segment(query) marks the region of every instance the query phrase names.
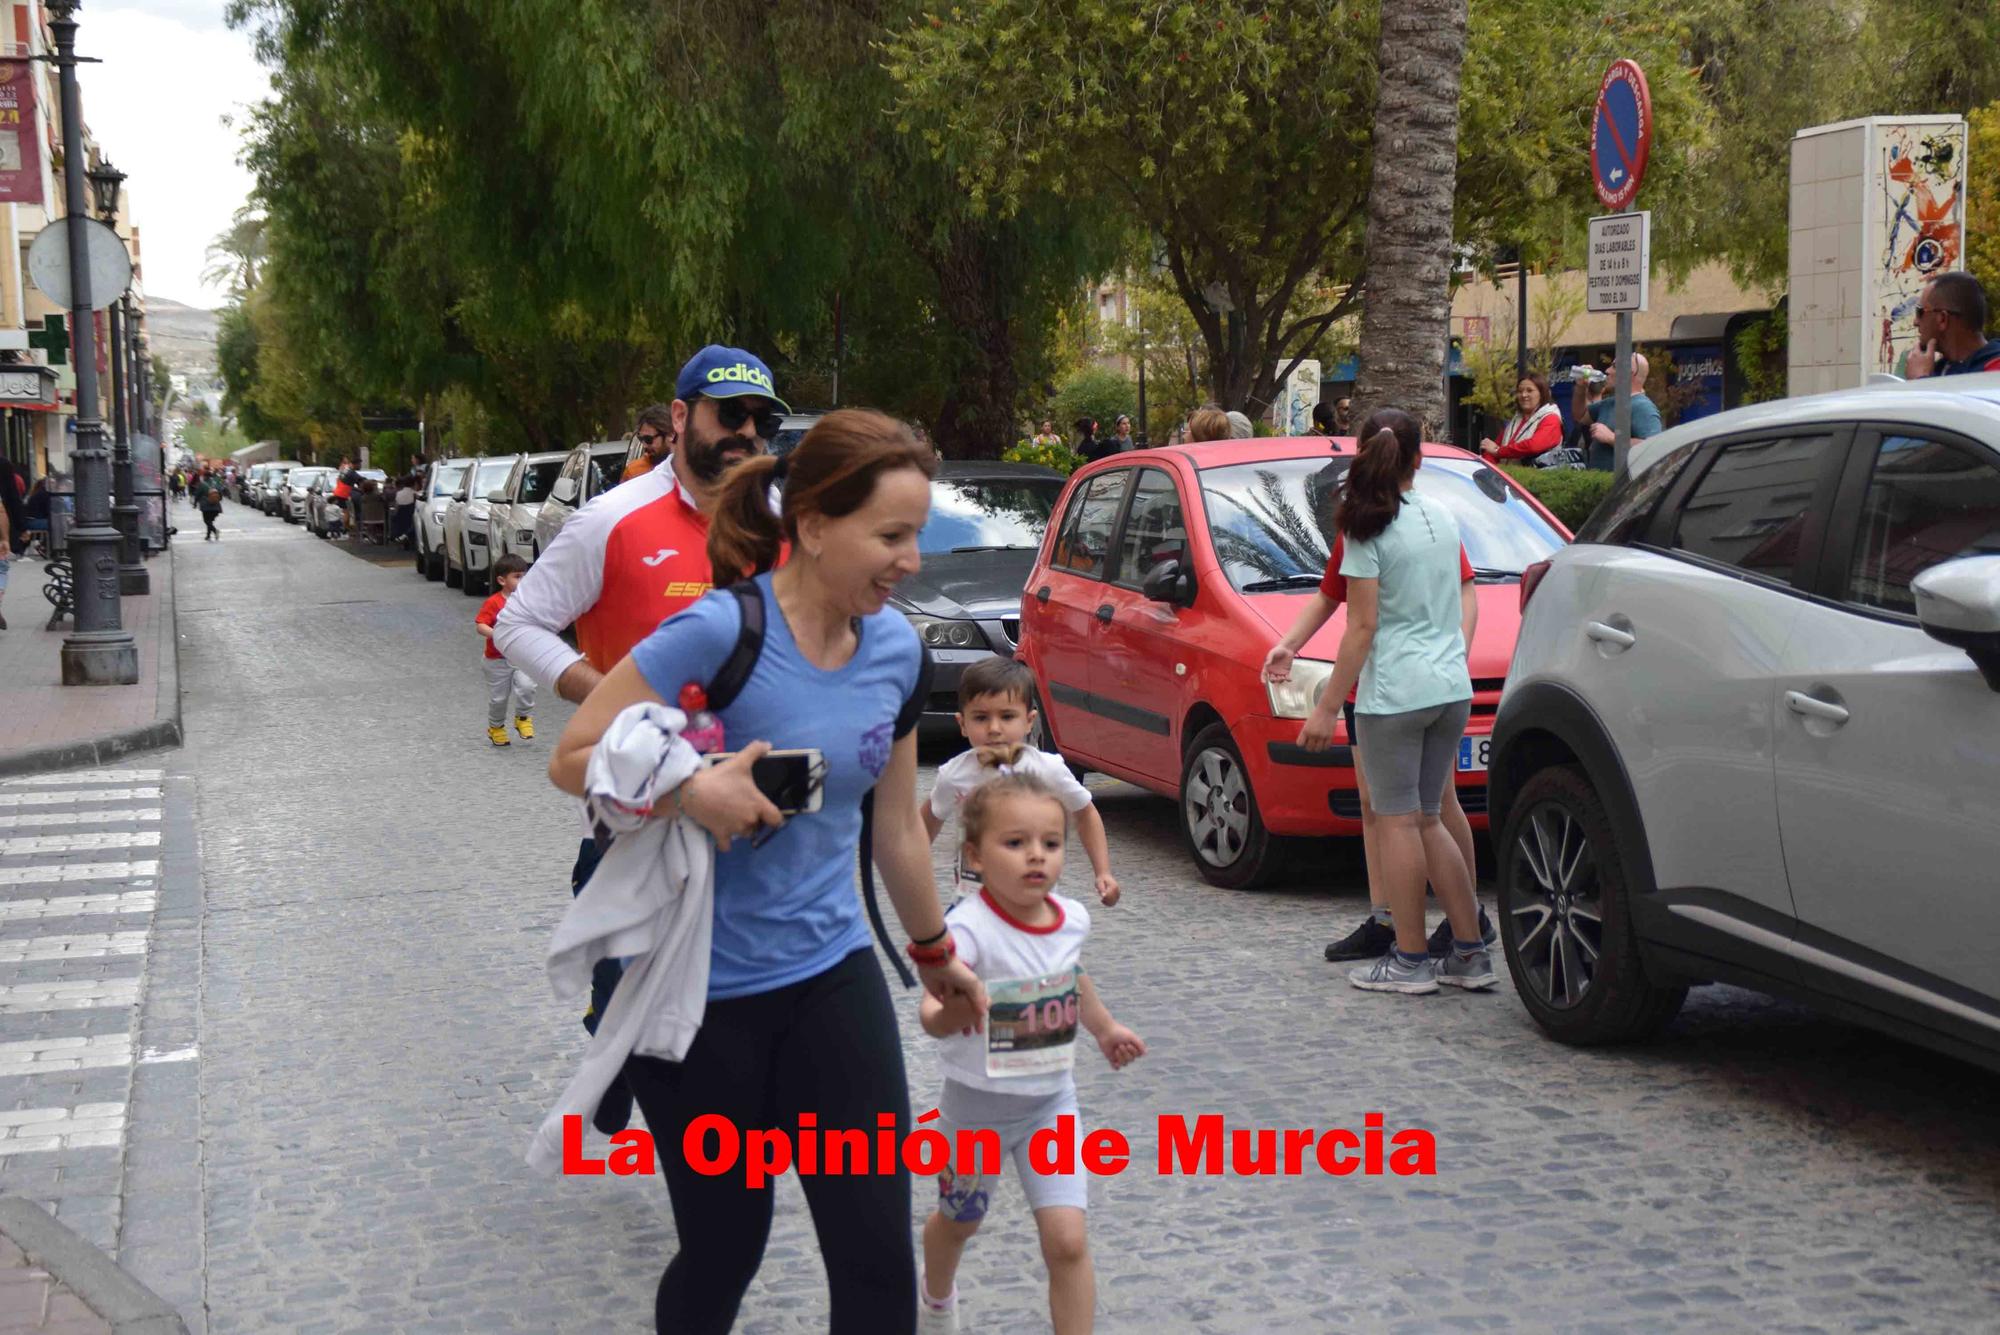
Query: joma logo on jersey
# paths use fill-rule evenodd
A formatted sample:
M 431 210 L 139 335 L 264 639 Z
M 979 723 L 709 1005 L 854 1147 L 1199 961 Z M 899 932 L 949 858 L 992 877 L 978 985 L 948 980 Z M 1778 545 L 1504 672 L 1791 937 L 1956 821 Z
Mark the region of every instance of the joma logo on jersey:
M 668 585 L 663 594 L 667 597 L 695 597 L 704 594 L 712 589 L 712 583 L 704 581 L 676 581 Z
M 774 393 L 772 381 L 769 375 L 763 370 L 744 363 L 738 363 L 731 366 L 713 368 L 707 372 L 706 378 L 709 383 L 736 382 L 752 384 L 760 387 L 768 393 Z

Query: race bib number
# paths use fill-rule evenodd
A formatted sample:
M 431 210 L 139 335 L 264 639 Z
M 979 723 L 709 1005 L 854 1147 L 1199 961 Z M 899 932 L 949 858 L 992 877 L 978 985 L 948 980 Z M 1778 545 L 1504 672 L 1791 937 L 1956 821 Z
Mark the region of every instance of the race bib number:
M 1072 968 L 1039 977 L 988 982 L 988 997 L 986 1074 L 990 1077 L 1018 1076 L 1072 1070 L 1079 1013 L 1076 968 Z

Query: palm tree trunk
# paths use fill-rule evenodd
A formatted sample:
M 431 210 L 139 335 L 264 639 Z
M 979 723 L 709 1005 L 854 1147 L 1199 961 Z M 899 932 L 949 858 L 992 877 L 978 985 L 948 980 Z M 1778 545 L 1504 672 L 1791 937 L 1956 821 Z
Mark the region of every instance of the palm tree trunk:
M 1424 423 L 1427 438 L 1437 439 L 1448 423 L 1444 386 L 1450 315 L 1450 272 L 1461 76 L 1466 47 L 1467 0 L 1404 0 L 1383 7 L 1379 45 L 1379 89 L 1374 121 L 1359 374 L 1355 395 L 1356 420 L 1378 407 L 1401 407 Z

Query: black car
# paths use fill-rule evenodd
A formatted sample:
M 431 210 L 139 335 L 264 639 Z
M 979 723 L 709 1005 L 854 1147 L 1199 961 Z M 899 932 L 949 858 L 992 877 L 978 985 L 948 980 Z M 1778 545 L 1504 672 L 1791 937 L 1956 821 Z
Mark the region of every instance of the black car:
M 941 465 L 933 484 L 931 513 L 919 536 L 922 571 L 900 584 L 892 604 L 907 615 L 930 650 L 937 666 L 923 723 L 929 728 L 950 728 L 957 708 L 958 679 L 967 665 L 994 654 L 1013 657 L 1018 639 L 1022 593 L 1052 511 L 1064 485 L 1064 475 L 1042 466 L 988 461 L 950 461 Z

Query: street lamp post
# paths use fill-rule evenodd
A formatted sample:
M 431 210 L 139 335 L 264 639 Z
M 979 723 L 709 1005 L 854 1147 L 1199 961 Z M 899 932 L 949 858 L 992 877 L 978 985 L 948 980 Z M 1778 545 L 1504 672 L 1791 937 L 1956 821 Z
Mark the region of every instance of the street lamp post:
M 63 176 L 71 290 L 71 331 L 75 384 L 76 447 L 74 458 L 77 525 L 68 532 L 67 542 L 74 578 L 74 629 L 60 649 L 64 685 L 136 684 L 139 676 L 136 644 L 130 632 L 122 627 L 118 570 L 119 532 L 110 524 L 110 482 L 99 414 L 95 343 L 87 230 L 90 225 L 85 199 L 84 138 L 75 49 L 77 0 L 47 0 L 59 74 Z
M 102 294 L 107 300 L 109 366 L 111 378 L 113 437 L 113 523 L 120 536 L 118 579 L 120 595 L 142 595 L 150 593 L 149 575 L 143 563 L 134 486 L 131 436 L 139 427 L 127 390 L 132 371 L 130 342 L 126 334 L 127 295 Z M 97 168 L 87 174 L 95 190 L 100 217 L 115 230 L 120 189 L 127 176 L 101 157 Z

